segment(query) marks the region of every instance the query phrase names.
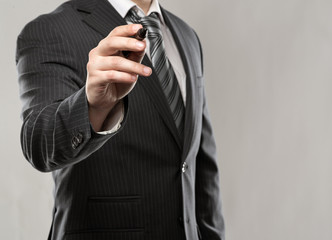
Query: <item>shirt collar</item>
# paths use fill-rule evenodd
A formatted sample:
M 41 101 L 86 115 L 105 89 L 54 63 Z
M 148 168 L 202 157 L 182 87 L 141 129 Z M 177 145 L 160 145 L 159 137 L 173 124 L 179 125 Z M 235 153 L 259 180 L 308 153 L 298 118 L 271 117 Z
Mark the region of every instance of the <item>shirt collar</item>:
M 119 14 L 120 14 L 124 19 L 130 9 L 134 7 L 137 9 L 139 16 L 143 17 L 145 15 L 144 11 L 133 2 L 130 0 L 108 0 Z M 162 15 L 158 0 L 152 0 L 152 2 L 149 10 L 147 14 L 148 15 L 149 15 L 153 12 L 156 12 L 159 17 L 162 24 L 164 24 L 164 19 Z

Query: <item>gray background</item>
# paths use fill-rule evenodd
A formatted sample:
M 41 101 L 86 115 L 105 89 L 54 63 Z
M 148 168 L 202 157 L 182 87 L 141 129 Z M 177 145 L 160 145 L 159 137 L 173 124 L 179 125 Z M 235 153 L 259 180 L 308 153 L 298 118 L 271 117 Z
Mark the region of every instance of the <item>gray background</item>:
M 222 173 L 221 184 L 228 240 L 328 240 L 332 239 L 332 114 L 331 108 L 332 94 L 332 0 L 212 0 L 208 1 L 188 0 L 161 0 L 162 5 L 183 18 L 196 30 L 201 38 L 205 54 L 205 62 L 207 94 L 219 152 L 220 165 Z M 24 159 L 20 151 L 19 136 L 21 121 L 19 117 L 21 105 L 19 101 L 17 79 L 14 58 L 16 37 L 24 25 L 39 14 L 51 11 L 63 1 L 57 0 L 8 1 L 1 0 L 0 30 L 1 102 L 0 146 L 1 154 L 0 181 L 0 239 L 39 240 L 46 239 L 51 221 L 52 195 L 52 181 L 50 175 L 37 172 Z

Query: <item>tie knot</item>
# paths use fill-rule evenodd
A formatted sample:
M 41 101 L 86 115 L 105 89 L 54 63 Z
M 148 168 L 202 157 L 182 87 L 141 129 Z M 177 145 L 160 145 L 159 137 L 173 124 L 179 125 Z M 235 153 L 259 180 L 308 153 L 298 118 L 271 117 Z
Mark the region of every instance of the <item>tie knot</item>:
M 127 14 L 125 19 L 130 22 L 134 23 L 138 23 L 142 25 L 143 27 L 147 28 L 149 33 L 160 32 L 160 22 L 158 16 L 156 12 L 151 13 L 149 16 L 140 17 L 133 7 Z

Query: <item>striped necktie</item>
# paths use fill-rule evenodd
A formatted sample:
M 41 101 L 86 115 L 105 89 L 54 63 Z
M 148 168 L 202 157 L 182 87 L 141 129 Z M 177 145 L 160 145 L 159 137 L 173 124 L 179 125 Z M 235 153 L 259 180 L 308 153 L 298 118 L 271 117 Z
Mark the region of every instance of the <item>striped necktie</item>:
M 133 8 L 131 9 L 126 16 L 126 20 L 133 23 L 140 23 L 144 27 L 148 29 L 148 37 L 150 45 L 150 51 L 151 61 L 155 70 L 157 74 L 163 91 L 165 95 L 171 111 L 180 136 L 183 138 L 185 109 L 184 104 L 181 93 L 176 76 L 172 67 L 166 55 L 162 34 L 160 27 L 160 22 L 157 13 L 152 13 L 148 16 L 140 18 Z

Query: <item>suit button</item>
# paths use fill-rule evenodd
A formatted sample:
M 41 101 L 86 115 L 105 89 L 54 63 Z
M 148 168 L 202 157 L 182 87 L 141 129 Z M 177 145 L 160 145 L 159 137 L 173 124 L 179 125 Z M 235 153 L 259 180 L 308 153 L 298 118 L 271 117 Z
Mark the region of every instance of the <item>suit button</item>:
M 78 139 L 75 137 L 73 137 L 71 142 L 72 144 L 72 148 L 75 149 L 78 147 L 79 143 L 78 144 Z
M 75 149 L 83 142 L 83 135 L 81 133 L 77 133 L 79 134 L 75 134 L 77 135 L 73 137 L 71 141 L 72 145 L 72 148 Z
M 185 161 L 182 166 L 182 172 L 185 173 L 188 168 L 188 165 Z
M 78 143 L 82 143 L 83 141 L 83 135 L 80 133 L 78 133 L 76 137 L 77 137 L 78 141 Z

